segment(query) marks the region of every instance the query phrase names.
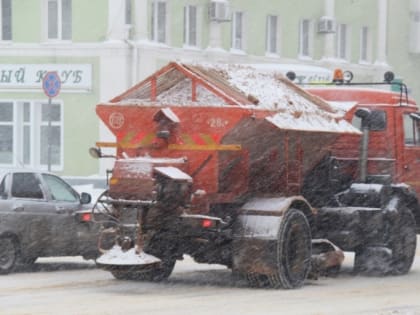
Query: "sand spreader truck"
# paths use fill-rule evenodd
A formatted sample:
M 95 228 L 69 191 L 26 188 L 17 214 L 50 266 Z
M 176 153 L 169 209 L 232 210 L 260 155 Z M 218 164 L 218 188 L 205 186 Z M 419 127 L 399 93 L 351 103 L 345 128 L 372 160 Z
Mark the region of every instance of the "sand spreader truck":
M 335 274 L 343 261 L 343 251 L 355 252 L 354 267 L 357 272 L 384 275 L 400 275 L 409 272 L 415 255 L 416 236 L 420 223 L 420 211 L 417 195 L 420 191 L 420 165 L 419 112 L 402 83 L 396 86 L 401 90 L 392 92 L 393 80 L 369 88 L 351 83 L 346 77 L 335 79 L 335 83 L 303 89 L 269 66 L 224 64 L 188 64 L 172 62 L 117 97 L 96 106 L 97 115 L 115 136 L 116 142 L 99 142 L 89 152 L 96 157 L 110 157 L 103 152 L 115 147 L 115 160 L 109 180 L 109 188 L 95 203 L 108 215 L 98 242 L 102 254 L 97 260 L 98 266 L 109 271 L 118 279 L 159 281 L 169 277 L 177 260 L 188 254 L 197 262 L 226 265 L 237 275 L 242 275 L 253 287 L 294 288 L 302 287 L 309 275 Z

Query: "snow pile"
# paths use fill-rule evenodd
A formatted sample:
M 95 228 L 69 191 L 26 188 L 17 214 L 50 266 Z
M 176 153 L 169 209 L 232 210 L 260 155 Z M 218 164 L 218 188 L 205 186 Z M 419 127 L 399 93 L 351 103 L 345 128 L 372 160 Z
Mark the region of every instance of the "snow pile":
M 265 118 L 280 129 L 331 132 L 344 132 L 359 133 L 359 131 L 346 121 L 337 118 L 342 116 L 342 112 L 337 111 L 326 103 L 319 99 L 310 95 L 284 78 L 281 72 L 275 68 L 270 68 L 265 66 L 251 65 L 223 64 L 215 64 L 213 65 L 205 65 L 204 68 L 215 71 L 229 83 L 233 87 L 237 89 L 250 98 L 257 100 L 256 105 L 247 105 L 250 107 L 275 111 L 278 113 Z
M 338 111 L 321 99 L 308 93 L 283 76 L 284 70 L 274 66 L 249 64 L 224 64 L 220 63 L 210 64 L 192 64 L 172 63 L 172 69 L 161 74 L 156 78 L 158 94 L 153 102 L 150 98 L 149 93 L 144 92 L 150 82 L 146 80 L 138 85 L 136 89 L 130 90 L 115 100 L 122 105 L 155 106 L 169 106 L 178 107 L 182 106 L 225 107 L 238 106 L 252 111 L 263 110 L 269 112 L 264 112 L 266 119 L 280 129 L 309 131 L 332 132 L 342 132 L 361 133 L 345 121 L 340 121 L 343 111 Z M 196 87 L 195 94 L 196 100 L 192 101 L 193 93 L 193 79 Z
M 333 115 L 316 115 L 312 113 L 301 113 L 297 118 L 295 114 L 288 112 L 280 113 L 271 116 L 265 119 L 270 122 L 276 126 L 281 129 L 296 130 L 314 131 L 321 132 L 340 132 L 361 133 L 345 120 L 336 120 Z
M 325 102 L 323 108 L 312 101 L 306 92 L 291 83 L 284 77 L 282 73 L 277 70 L 262 66 L 254 65 L 224 64 L 206 64 L 202 68 L 215 71 L 229 83 L 233 87 L 237 89 L 246 96 L 252 96 L 258 100 L 257 108 L 273 110 L 285 110 L 293 112 L 316 112 L 322 115 L 325 114 L 325 111 L 334 112 Z

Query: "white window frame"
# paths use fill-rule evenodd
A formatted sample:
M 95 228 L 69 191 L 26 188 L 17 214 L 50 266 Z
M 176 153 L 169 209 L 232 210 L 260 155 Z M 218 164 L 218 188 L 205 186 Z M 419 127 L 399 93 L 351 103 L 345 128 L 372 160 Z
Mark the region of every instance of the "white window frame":
M 12 25 L 13 21 L 12 22 L 13 12 L 13 7 L 12 9 L 13 0 L 7 0 L 8 1 L 10 1 L 10 7 L 11 5 L 10 11 L 10 15 L 9 19 L 10 23 L 9 27 L 10 29 L 10 38 L 4 38 L 4 28 L 5 28 L 3 16 L 3 9 L 4 1 L 6 1 L 6 0 L 0 0 L 0 23 L 1 27 L 0 38 L 1 41 L 12 41 L 13 37 L 12 29 Z
M 313 30 L 313 24 L 311 20 L 309 19 L 302 19 L 299 24 L 299 52 L 298 54 L 300 59 L 312 59 L 311 56 L 312 52 Z M 307 32 L 307 34 L 304 33 Z
M 188 5 L 184 6 L 184 47 L 197 47 L 198 45 L 198 36 L 199 32 L 198 21 L 198 7 L 194 5 Z M 194 7 L 195 13 L 195 26 L 193 21 L 191 21 L 191 12 Z M 192 34 L 195 34 L 195 37 L 192 38 Z M 195 28 L 195 32 L 193 31 Z
M 368 26 L 362 26 L 360 30 L 360 59 L 359 63 L 370 63 L 371 61 L 370 49 L 371 45 L 370 38 L 370 30 Z
M 245 20 L 245 15 L 243 11 L 234 11 L 232 14 L 232 30 L 231 37 L 232 35 L 231 50 L 233 52 L 237 52 L 244 53 L 245 51 L 245 34 L 244 30 L 245 30 L 244 24 Z M 238 27 L 238 23 L 239 19 L 241 24 L 239 26 L 239 30 Z
M 72 40 L 73 34 L 72 30 L 73 24 L 73 18 L 72 20 L 73 12 L 72 14 L 73 9 L 71 10 L 69 20 L 70 18 L 70 31 L 69 38 L 64 38 L 63 15 L 63 1 L 70 1 L 73 7 L 73 0 L 44 0 L 43 5 L 44 5 L 43 10 L 44 32 L 45 36 L 45 40 L 53 42 L 56 41 L 63 41 L 68 42 Z M 57 2 L 57 26 L 56 24 L 57 32 L 57 37 L 50 37 L 49 30 L 50 23 L 49 18 L 49 2 Z
M 151 40 L 157 43 L 166 44 L 168 43 L 168 26 L 169 22 L 168 17 L 168 5 L 167 1 L 163 0 L 155 0 L 152 2 L 151 27 Z M 163 4 L 165 8 L 164 23 L 162 27 L 161 18 L 159 12 L 159 4 Z M 163 40 L 160 36 L 163 31 Z
M 278 57 L 279 55 L 280 47 L 279 42 L 280 44 L 280 23 L 279 16 L 277 15 L 268 15 L 266 19 L 266 54 L 267 56 L 271 56 Z M 274 18 L 275 20 L 275 26 L 273 30 L 272 21 Z M 272 40 L 274 39 L 274 45 L 273 46 Z M 273 37 L 273 31 L 274 33 L 274 38 Z
M 11 164 L 0 163 L 0 167 L 22 167 L 22 166 L 42 169 L 43 170 L 47 170 L 48 166 L 47 164 L 41 164 L 41 127 L 48 125 L 48 122 L 42 122 L 42 104 L 47 103 L 44 101 L 42 102 L 38 100 L 17 100 L 1 99 L 0 103 L 13 103 L 13 122 L 9 123 L 0 123 L 0 125 L 13 125 L 13 155 Z M 64 151 L 63 106 L 63 102 L 55 99 L 53 104 L 60 106 L 60 121 L 51 123 L 52 126 L 60 126 L 60 155 L 59 164 L 51 164 L 51 171 L 62 171 L 64 163 Z M 29 125 L 30 131 L 30 159 L 29 163 L 24 163 L 24 127 Z M 24 103 L 29 103 L 29 109 L 30 117 L 29 122 L 24 122 Z
M 343 24 L 343 23 L 337 25 L 336 42 L 336 58 L 340 60 L 346 61 L 350 58 L 349 54 L 350 50 L 350 41 L 349 43 L 350 36 L 350 32 L 349 25 L 347 24 Z

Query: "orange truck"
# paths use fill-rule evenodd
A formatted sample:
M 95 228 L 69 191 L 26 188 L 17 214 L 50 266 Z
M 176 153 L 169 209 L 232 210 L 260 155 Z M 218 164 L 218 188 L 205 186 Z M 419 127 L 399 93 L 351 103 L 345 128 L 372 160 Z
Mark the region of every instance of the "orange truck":
M 103 152 L 108 148 L 115 148 L 115 161 L 109 181 L 109 188 L 95 203 L 107 216 L 98 242 L 102 254 L 97 260 L 98 266 L 109 271 L 118 279 L 160 281 L 170 276 L 176 261 L 188 254 L 197 262 L 222 264 L 247 279 L 251 287 L 300 288 L 309 276 L 328 275 L 338 272 L 344 257 L 343 251 L 355 251 L 355 269 L 359 272 L 384 275 L 400 275 L 410 271 L 416 248 L 416 234 L 420 225 L 420 211 L 417 195 L 420 191 L 419 173 L 420 145 L 417 107 L 402 84 L 396 85 L 402 92 L 393 92 L 388 87 L 395 87 L 387 75 L 387 83 L 368 88 L 348 81 L 348 73 L 334 83 L 301 88 L 270 66 L 222 64 L 186 64 L 172 62 L 114 99 L 96 106 L 96 113 L 115 136 L 116 142 L 99 142 L 89 152 L 95 157 L 111 157 Z

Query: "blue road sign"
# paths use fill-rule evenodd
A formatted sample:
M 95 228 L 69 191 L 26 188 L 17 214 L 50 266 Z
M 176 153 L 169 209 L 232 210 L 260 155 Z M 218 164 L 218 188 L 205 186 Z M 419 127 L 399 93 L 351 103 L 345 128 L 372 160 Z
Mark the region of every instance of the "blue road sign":
M 59 94 L 61 87 L 61 82 L 58 73 L 54 71 L 52 71 L 46 73 L 43 79 L 42 85 L 44 92 L 47 96 L 51 98 L 56 96 Z

